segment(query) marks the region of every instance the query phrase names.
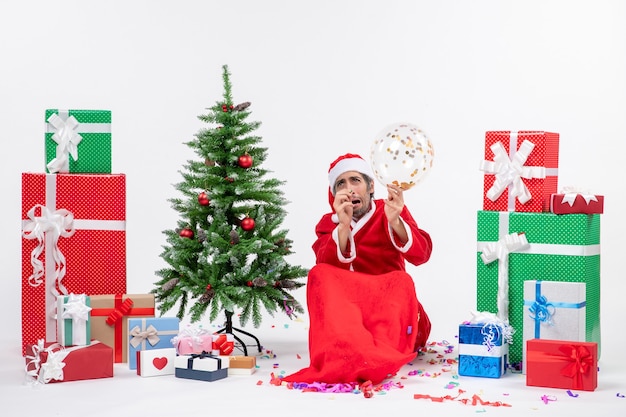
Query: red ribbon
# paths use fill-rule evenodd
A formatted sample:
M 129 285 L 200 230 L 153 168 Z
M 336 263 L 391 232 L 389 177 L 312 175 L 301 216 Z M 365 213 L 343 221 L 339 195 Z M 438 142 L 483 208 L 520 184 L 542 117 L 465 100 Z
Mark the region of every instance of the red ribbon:
M 234 341 L 228 341 L 226 334 L 222 334 L 213 341 L 213 349 L 220 351 L 220 355 L 229 355 L 233 352 L 234 348 Z
M 154 316 L 155 312 L 155 309 L 151 307 L 143 308 L 133 308 L 134 302 L 130 297 L 123 301 L 122 302 L 123 294 L 116 294 L 115 296 L 113 309 L 104 308 L 92 309 L 90 313 L 93 316 L 107 316 L 106 322 L 109 326 L 114 327 L 114 343 L 115 363 L 119 363 L 123 362 L 122 347 L 125 341 L 122 333 L 123 329 L 121 318 L 127 316 Z
M 590 370 L 593 365 L 593 356 L 585 346 L 577 345 L 564 345 L 559 347 L 559 350 L 564 353 L 565 358 L 563 358 L 569 362 L 561 369 L 561 375 L 574 379 L 574 389 L 581 389 L 583 384 L 582 385 L 583 376 Z

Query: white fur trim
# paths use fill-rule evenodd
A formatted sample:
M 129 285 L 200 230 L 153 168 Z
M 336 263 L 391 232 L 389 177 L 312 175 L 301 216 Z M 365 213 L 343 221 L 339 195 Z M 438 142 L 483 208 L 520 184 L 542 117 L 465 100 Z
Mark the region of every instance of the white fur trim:
M 329 185 L 332 193 L 332 191 L 335 183 L 338 177 L 344 173 L 350 171 L 356 171 L 367 175 L 373 179 L 374 177 L 370 164 L 362 158 L 355 157 L 353 158 L 343 159 L 336 164 L 328 173 Z

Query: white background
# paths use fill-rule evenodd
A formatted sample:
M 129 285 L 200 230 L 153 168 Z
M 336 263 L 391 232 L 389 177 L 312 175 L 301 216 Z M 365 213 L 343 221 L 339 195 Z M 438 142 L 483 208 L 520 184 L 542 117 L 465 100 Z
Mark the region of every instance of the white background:
M 269 154 L 265 166 L 275 178 L 287 181 L 283 189 L 290 203 L 284 225 L 295 245 L 289 263 L 312 267 L 313 227 L 321 215 L 328 210 L 326 173 L 330 162 L 341 153 L 354 152 L 366 156 L 376 133 L 390 122 L 412 122 L 426 130 L 435 147 L 434 168 L 424 183 L 405 193 L 405 199 L 421 227 L 431 234 L 435 248 L 430 262 L 418 268 L 410 268 L 420 298 L 432 318 L 434 339 L 453 336 L 475 306 L 476 213 L 482 206 L 482 174 L 478 169 L 486 130 L 546 130 L 560 133 L 559 187 L 577 186 L 606 196 L 601 235 L 603 356 L 610 367 L 618 366 L 625 340 L 621 315 L 626 201 L 622 174 L 626 123 L 626 3 L 618 0 L 576 1 L 423 1 L 282 1 L 146 0 L 124 1 L 4 1 L 0 2 L 0 124 L 3 137 L 0 190 L 2 204 L 0 252 L 4 286 L 0 294 L 0 351 L 9 365 L 20 361 L 20 173 L 45 171 L 43 131 L 45 108 L 110 109 L 113 113 L 113 172 L 127 174 L 127 260 L 129 293 L 150 292 L 156 280 L 155 271 L 165 265 L 159 256 L 165 229 L 175 227 L 177 215 L 166 200 L 176 195 L 173 185 L 182 179 L 178 171 L 194 153 L 184 145 L 204 125 L 196 118 L 222 97 L 221 66 L 229 64 L 235 102 L 252 101 L 250 120 L 262 121 L 259 133 Z M 306 350 L 305 334 L 293 341 Z M 14 373 L 0 373 L 0 377 L 11 384 Z M 270 324 L 285 321 L 279 317 L 266 320 Z

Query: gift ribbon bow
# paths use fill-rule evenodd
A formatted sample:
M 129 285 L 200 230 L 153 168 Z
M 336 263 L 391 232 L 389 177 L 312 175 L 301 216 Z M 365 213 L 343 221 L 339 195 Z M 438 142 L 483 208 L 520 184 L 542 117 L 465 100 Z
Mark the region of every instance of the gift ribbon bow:
M 512 326 L 510 326 L 508 322 L 503 320 L 493 313 L 485 311 L 483 312 L 472 312 L 472 317 L 469 323 L 472 324 L 484 324 L 481 330 L 481 334 L 484 336 L 483 343 L 489 352 L 494 346 L 493 341 L 498 339 L 500 335 L 502 335 L 503 343 L 511 344 L 514 332 L 515 332 Z
M 129 297 L 124 300 L 118 308 L 114 308 L 111 312 L 107 317 L 105 321 L 108 326 L 114 326 L 120 319 L 128 314 L 134 305 L 134 301 Z
M 495 174 L 495 181 L 491 188 L 487 191 L 486 196 L 492 201 L 497 200 L 508 187 L 511 187 L 509 193 L 511 197 L 516 198 L 523 205 L 533 197 L 530 192 L 522 180 L 522 178 L 529 179 L 536 178 L 541 179 L 546 177 L 545 167 L 539 166 L 524 166 L 528 157 L 532 151 L 535 145 L 530 140 L 524 140 L 515 154 L 510 158 L 501 142 L 497 142 L 490 147 L 494 155 L 494 161 L 489 161 L 483 160 L 480 166 L 481 170 L 488 174 Z
M 524 233 L 512 233 L 505 236 L 497 242 L 490 242 L 483 250 L 481 254 L 481 258 L 486 265 L 498 259 L 498 318 L 504 322 L 508 322 L 509 293 L 508 260 L 508 254 L 529 248 L 530 246 Z
M 131 330 L 130 335 L 133 336 L 130 342 L 133 347 L 136 348 L 145 340 L 146 340 L 153 346 L 159 342 L 158 331 L 153 325 L 149 325 L 145 331 L 142 331 L 139 326 L 136 326 Z
M 78 295 L 74 294 L 70 294 L 67 299 L 67 301 L 63 305 L 62 319 L 70 319 L 74 321 L 85 322 L 88 320 L 91 307 L 87 306 L 86 300 L 86 296 L 83 294 Z
M 44 339 L 39 339 L 37 343 L 32 346 L 33 355 L 26 355 L 27 362 L 26 369 L 26 375 L 35 381 L 35 383 L 42 383 L 46 384 L 52 380 L 62 381 L 64 377 L 63 370 L 65 364 L 63 361 L 68 353 L 61 345 L 55 343 L 47 348 L 44 347 Z M 47 355 L 46 361 L 42 363 L 41 354 L 46 351 Z
M 186 340 L 190 347 L 198 346 L 198 347 L 202 345 L 205 339 L 210 337 L 212 342 L 212 337 L 211 333 L 207 330 L 202 328 L 188 327 L 188 328 L 181 330 L 178 335 L 173 337 L 171 341 L 174 346 L 177 346 L 179 342 Z
M 591 201 L 598 201 L 595 195 L 583 190 L 573 187 L 565 187 L 562 191 L 563 197 L 560 204 L 568 204 L 572 207 L 577 197 L 579 194 L 585 201 L 588 206 Z
M 556 308 L 573 308 L 577 309 L 586 306 L 586 301 L 576 303 L 564 302 L 552 302 L 548 300 L 546 296 L 542 295 L 541 290 L 542 281 L 538 280 L 535 284 L 535 297 L 534 301 L 524 301 L 524 305 L 528 306 L 530 317 L 535 323 L 534 338 L 540 338 L 541 323 L 545 323 L 550 326 L 554 325 L 552 318 L 556 312 Z
M 75 233 L 74 222 L 74 217 L 72 213 L 65 209 L 60 209 L 52 211 L 42 205 L 38 204 L 30 209 L 27 214 L 28 220 L 26 220 L 22 232 L 22 236 L 27 239 L 36 239 L 38 243 L 31 253 L 31 263 L 33 267 L 33 272 L 28 279 L 30 285 L 36 287 L 43 283 L 44 269 L 43 262 L 39 259 L 45 248 L 44 237 L 48 242 L 50 251 L 55 262 L 55 280 L 60 291 L 53 288 L 54 295 L 67 294 L 67 291 L 61 283 L 66 271 L 66 262 L 65 257 L 60 250 L 58 246 L 58 241 L 60 237 L 70 237 Z M 37 216 L 38 208 L 41 215 Z
M 574 379 L 573 389 L 582 389 L 582 381 L 584 374 L 588 373 L 590 369 L 594 366 L 594 361 L 593 356 L 585 346 L 579 345 L 563 345 L 558 348 L 563 354 L 562 359 L 568 362 L 561 370 L 561 375 Z
M 222 363 L 221 358 L 214 356 L 211 354 L 205 351 L 202 352 L 198 354 L 190 354 L 187 363 L 187 368 L 191 370 L 192 368 L 193 370 L 193 362 L 195 358 L 201 359 L 208 358 L 213 359 L 217 361 L 217 367 L 218 369 L 222 369 Z
M 47 121 L 55 131 L 52 136 L 52 140 L 57 143 L 56 150 L 56 157 L 46 165 L 50 173 L 69 172 L 69 157 L 71 156 L 75 161 L 78 160 L 78 145 L 83 138 L 77 132 L 79 123 L 74 116 L 70 116 L 65 120 L 55 113 L 50 116 Z

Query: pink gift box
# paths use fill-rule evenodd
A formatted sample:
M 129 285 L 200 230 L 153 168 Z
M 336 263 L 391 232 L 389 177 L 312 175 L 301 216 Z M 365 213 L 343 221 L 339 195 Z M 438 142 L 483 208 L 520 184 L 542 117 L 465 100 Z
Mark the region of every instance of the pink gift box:
M 547 212 L 550 211 L 550 199 L 552 194 L 557 192 L 559 144 L 559 134 L 541 131 L 487 131 L 485 138 L 485 153 L 481 168 L 484 172 L 483 211 Z

